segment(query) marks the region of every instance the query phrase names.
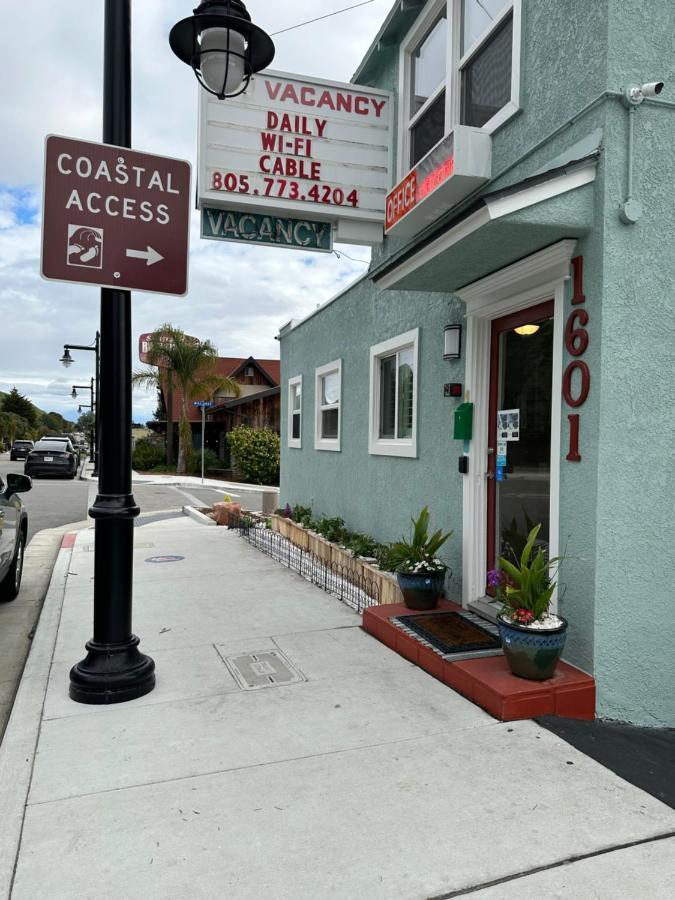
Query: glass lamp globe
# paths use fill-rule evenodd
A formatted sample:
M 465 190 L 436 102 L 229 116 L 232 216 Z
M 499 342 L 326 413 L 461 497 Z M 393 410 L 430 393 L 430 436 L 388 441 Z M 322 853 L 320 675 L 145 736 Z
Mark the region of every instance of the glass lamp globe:
M 201 46 L 200 71 L 206 86 L 217 95 L 227 95 L 237 93 L 242 85 L 245 75 L 244 61 L 246 50 L 246 43 L 243 35 L 233 29 L 213 27 L 205 30 L 201 36 Z

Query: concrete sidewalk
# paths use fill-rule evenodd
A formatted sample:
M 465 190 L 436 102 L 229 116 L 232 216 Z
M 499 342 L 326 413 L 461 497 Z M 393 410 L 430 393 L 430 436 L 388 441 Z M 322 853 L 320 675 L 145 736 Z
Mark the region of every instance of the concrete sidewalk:
M 0 754 L 0 807 L 4 811 L 0 845 L 0 896 L 15 900 L 96 898 L 178 900 L 198 898 L 320 900 L 418 900 L 470 894 L 479 898 L 670 898 L 675 895 L 675 812 L 531 722 L 501 724 L 361 631 L 360 616 L 228 532 L 182 518 L 147 525 L 136 532 L 134 625 L 143 649 L 157 661 L 157 688 L 135 702 L 105 708 L 79 706 L 68 699 L 68 669 L 82 656 L 92 621 L 93 531 L 79 533 L 73 549 L 61 551 L 40 624 Z M 233 676 L 232 657 L 269 650 L 281 652 L 297 671 L 296 683 L 244 690 Z M 174 554 L 185 559 L 165 564 L 147 563 L 149 557 Z

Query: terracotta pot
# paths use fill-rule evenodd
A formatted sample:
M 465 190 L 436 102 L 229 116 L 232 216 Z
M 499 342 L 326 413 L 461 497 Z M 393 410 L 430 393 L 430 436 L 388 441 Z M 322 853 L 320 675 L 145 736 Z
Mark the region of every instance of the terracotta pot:
M 561 617 L 561 625 L 554 630 L 541 630 L 510 622 L 499 616 L 497 621 L 505 657 L 512 673 L 516 676 L 530 680 L 544 680 L 552 678 L 565 645 L 568 621 Z

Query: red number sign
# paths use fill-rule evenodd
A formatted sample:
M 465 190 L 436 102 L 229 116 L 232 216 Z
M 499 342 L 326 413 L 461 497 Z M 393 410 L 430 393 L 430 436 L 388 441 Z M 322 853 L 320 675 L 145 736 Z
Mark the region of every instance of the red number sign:
M 589 395 L 591 375 L 587 363 L 580 359 L 574 358 L 568 365 L 563 375 L 562 388 L 563 397 L 567 405 L 573 408 L 581 407 Z M 589 335 L 585 328 L 589 321 L 589 316 L 585 308 L 571 310 L 565 329 L 565 347 L 570 356 L 579 357 L 583 355 L 589 344 Z M 576 462 L 582 461 L 579 449 L 580 417 L 579 413 L 568 414 L 569 429 L 569 445 L 566 460 Z M 586 299 L 583 290 L 583 257 L 576 257 L 572 260 L 574 289 L 572 300 L 572 305 L 584 304 Z M 576 371 L 579 376 L 578 390 L 574 391 L 572 381 Z

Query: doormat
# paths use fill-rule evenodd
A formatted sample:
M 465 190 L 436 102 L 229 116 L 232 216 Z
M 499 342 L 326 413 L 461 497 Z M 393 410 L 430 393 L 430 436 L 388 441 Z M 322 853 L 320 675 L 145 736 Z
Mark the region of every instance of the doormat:
M 444 657 L 460 654 L 496 655 L 501 652 L 501 643 L 497 626 L 482 620 L 473 614 L 453 611 L 435 613 L 399 616 L 392 619 L 396 625 L 428 646 Z

